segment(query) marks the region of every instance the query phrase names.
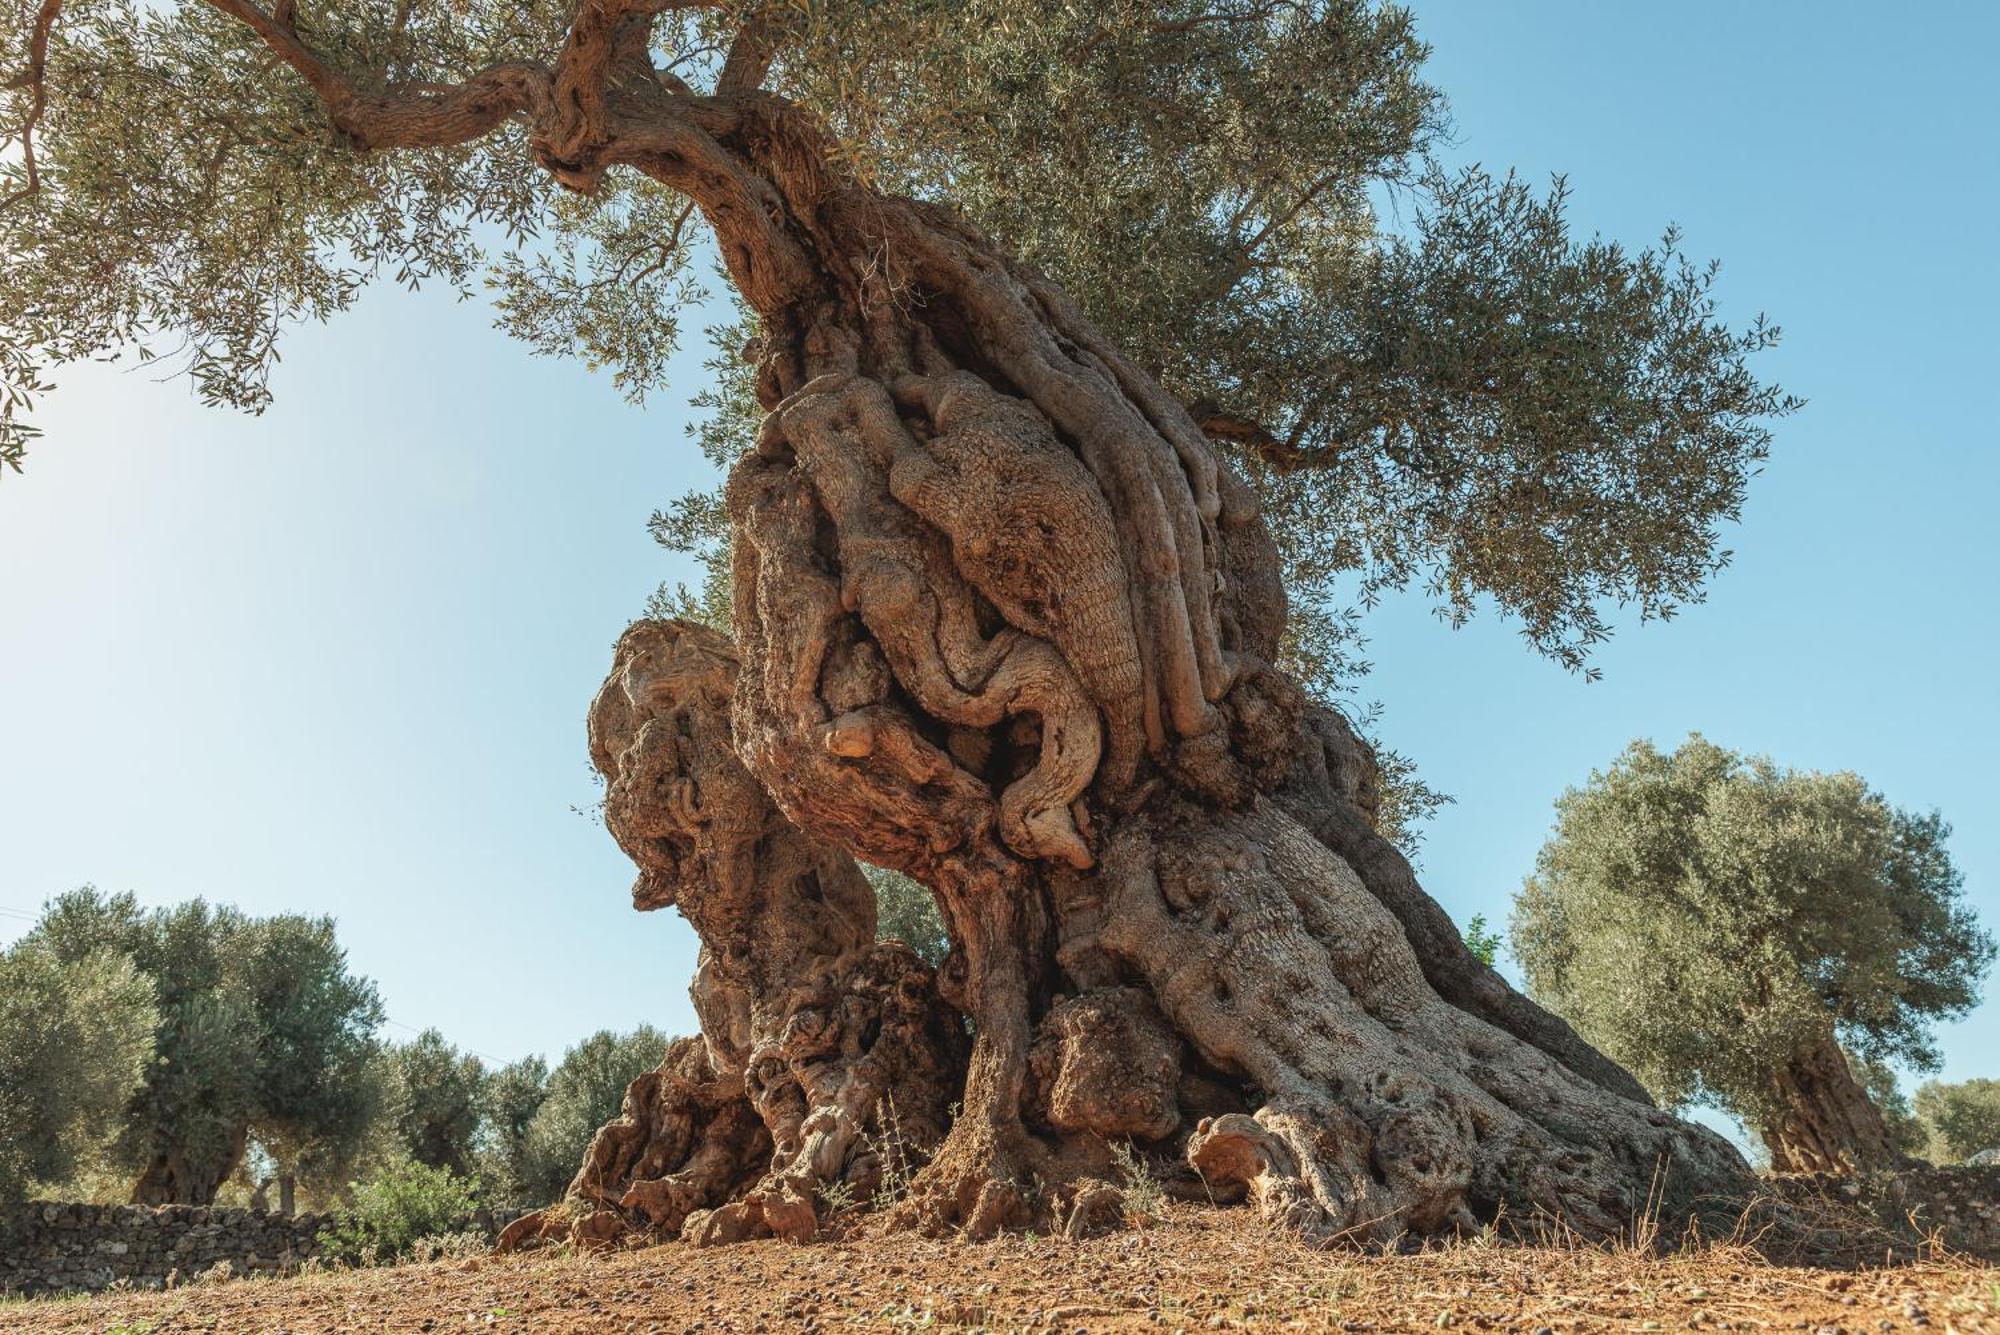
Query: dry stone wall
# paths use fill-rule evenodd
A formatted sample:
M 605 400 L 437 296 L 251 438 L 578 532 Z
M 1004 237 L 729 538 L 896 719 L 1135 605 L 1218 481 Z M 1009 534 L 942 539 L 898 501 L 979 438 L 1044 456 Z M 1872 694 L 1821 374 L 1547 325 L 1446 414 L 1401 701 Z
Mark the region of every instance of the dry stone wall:
M 2000 1164 L 1947 1167 L 1912 1167 L 1888 1176 L 1876 1188 L 1873 1201 L 1878 1213 L 1890 1212 L 1925 1231 L 1936 1230 L 1947 1249 L 1992 1261 L 2000 1261 Z
M 1780 1176 L 1769 1179 L 1780 1197 L 1808 1207 L 1817 1202 L 1835 1202 L 1860 1209 L 1899 1241 L 1899 1248 L 1940 1243 L 1947 1251 L 2000 1263 L 2000 1164 L 1935 1167 L 1915 1163 L 1898 1171 L 1851 1178 L 1823 1175 Z
M 235 1276 L 292 1271 L 319 1252 L 319 1234 L 329 1217 L 306 1214 L 291 1217 L 269 1212 L 235 1208 L 31 1202 L 0 1213 L 0 1292 L 29 1295 L 70 1291 L 99 1291 L 123 1282 L 135 1288 L 156 1288 L 192 1281 L 225 1265 Z

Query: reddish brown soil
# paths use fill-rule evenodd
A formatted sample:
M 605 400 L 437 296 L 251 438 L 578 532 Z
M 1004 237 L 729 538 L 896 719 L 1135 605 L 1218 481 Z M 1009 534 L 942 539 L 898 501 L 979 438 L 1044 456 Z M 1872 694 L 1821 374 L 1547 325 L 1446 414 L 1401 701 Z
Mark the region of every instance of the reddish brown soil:
M 1770 1265 L 1743 1248 L 1721 1246 L 1660 1258 L 1607 1249 L 1460 1245 L 1402 1257 L 1311 1251 L 1253 1224 L 1246 1213 L 1186 1210 L 1164 1225 L 1076 1242 L 1015 1236 L 976 1246 L 902 1236 L 802 1246 L 765 1242 L 699 1251 L 673 1245 L 598 1257 L 544 1254 L 270 1280 L 236 1281 L 168 1292 L 0 1304 L 0 1331 L 92 1331 L 115 1335 L 165 1335 L 169 1332 L 487 1331 L 773 1332 L 906 1329 L 1020 1331 L 1275 1329 L 1319 1331 L 1500 1330 L 1531 1332 L 1690 1330 L 1955 1333 L 2000 1332 L 2000 1270 L 1954 1261 L 1845 1272 Z

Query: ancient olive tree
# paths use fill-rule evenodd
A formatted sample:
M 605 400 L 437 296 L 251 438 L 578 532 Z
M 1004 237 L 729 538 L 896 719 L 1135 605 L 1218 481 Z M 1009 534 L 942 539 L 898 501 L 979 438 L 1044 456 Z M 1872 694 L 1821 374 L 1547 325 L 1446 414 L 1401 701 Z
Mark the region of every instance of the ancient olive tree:
M 1559 799 L 1557 826 L 1516 902 L 1510 936 L 1532 991 L 1633 1071 L 1669 1106 L 1706 1102 L 1742 1119 L 1759 1133 L 1780 1171 L 1844 1171 L 1896 1161 L 1899 1147 L 1859 1079 L 1884 1060 L 1935 1068 L 1931 1025 L 1969 1010 L 1995 947 L 1963 899 L 1941 818 L 1895 809 L 1854 774 L 1793 771 L 1731 752 L 1696 736 L 1670 754 L 1636 742 L 1608 769 Z
M 111 1157 L 135 1175 L 131 1199 L 142 1204 L 209 1203 L 255 1144 L 273 1160 L 288 1198 L 295 1176 L 336 1184 L 364 1146 L 379 1109 L 368 1074 L 383 1013 L 372 983 L 349 972 L 330 919 L 282 915 L 260 920 L 197 900 L 147 911 L 130 894 L 106 895 L 88 887 L 52 899 L 26 941 L 66 965 L 104 957 L 125 960 L 149 986 L 157 1010 L 141 1083 L 124 1110 Z
M 125 0 L 7 0 L 18 63 L 6 112 L 19 150 L 0 224 L 0 338 L 13 449 L 44 365 L 127 348 L 175 348 L 208 398 L 256 408 L 285 321 L 337 311 L 370 276 L 498 284 L 503 325 L 545 351 L 584 354 L 636 395 L 659 383 L 703 234 L 752 320 L 741 349 L 759 420 L 727 483 L 733 640 L 689 623 L 646 621 L 626 635 L 589 723 L 610 826 L 640 867 L 639 906 L 677 905 L 704 940 L 694 991 L 703 1031 L 635 1085 L 570 1186 L 577 1231 L 808 1236 L 840 1201 L 893 1203 L 898 1220 L 976 1232 L 1084 1210 L 1117 1142 L 1180 1164 L 1194 1192 L 1254 1202 L 1315 1236 L 1385 1237 L 1546 1210 L 1598 1234 L 1629 1222 L 1664 1159 L 1676 1201 L 1740 1185 L 1743 1164 L 1720 1140 L 1654 1109 L 1631 1078 L 1476 959 L 1373 822 L 1375 769 L 1348 729 L 1283 667 L 1303 638 L 1334 647 L 1320 597 L 1342 573 L 1371 593 L 1422 578 L 1453 616 L 1490 597 L 1540 649 L 1579 664 L 1614 601 L 1654 616 L 1699 593 L 1785 399 L 1745 366 L 1773 334 L 1719 324 L 1704 271 L 1678 253 L 1571 240 L 1562 195 L 1429 164 L 1444 117 L 1406 13 L 1364 2 L 739 4 L 733 0 L 132 4 Z M 877 934 L 863 863 L 908 874 L 935 894 L 951 941 L 940 969 Z M 1408 227 L 1385 235 L 1373 209 L 1383 191 L 1407 204 Z

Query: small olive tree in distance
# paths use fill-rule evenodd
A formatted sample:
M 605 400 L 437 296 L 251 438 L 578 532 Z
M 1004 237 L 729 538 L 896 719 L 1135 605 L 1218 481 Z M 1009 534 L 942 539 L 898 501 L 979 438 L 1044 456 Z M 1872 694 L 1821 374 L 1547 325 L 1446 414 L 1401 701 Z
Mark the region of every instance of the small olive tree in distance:
M 1972 1007 L 1995 947 L 1961 897 L 1961 876 L 1945 849 L 1949 828 L 1937 814 L 1919 815 L 1893 807 L 1854 773 L 1794 771 L 1722 748 L 1696 735 L 1672 753 L 1635 741 L 1611 767 L 1559 799 L 1557 826 L 1515 903 L 1510 940 L 1534 994 L 1635 1073 L 1668 1105 L 1713 1105 L 1759 1132 L 1778 1171 L 1851 1171 L 1901 1157 L 1847 1056 L 1936 1068 L 1931 1026 Z
M 133 1175 L 132 1200 L 148 1204 L 209 1204 L 257 1143 L 276 1160 L 281 1180 L 301 1175 L 322 1184 L 340 1179 L 362 1149 L 377 1108 L 366 1074 L 375 1056 L 383 1009 L 372 982 L 351 972 L 330 918 L 285 914 L 260 919 L 197 899 L 147 910 L 129 893 L 109 895 L 87 886 L 52 899 L 24 941 L 68 967 L 102 955 L 124 960 L 150 986 L 157 1019 L 139 1087 L 126 1106 L 111 1159 Z
M 413 1040 L 389 1050 L 389 1060 L 394 1072 L 396 1140 L 412 1161 L 461 1176 L 471 1175 L 480 1131 L 487 1073 L 479 1057 L 455 1048 L 439 1030 L 430 1027 Z
M 2000 1079 L 1977 1078 L 1958 1083 L 1928 1082 L 1916 1091 L 1913 1115 L 1924 1137 L 1923 1154 L 1937 1164 L 1963 1163 L 1987 1151 L 2000 1150 Z
M 0 1205 L 69 1181 L 109 1147 L 127 1103 L 140 1086 L 152 1051 L 152 1035 L 157 1018 L 150 981 L 124 956 L 100 951 L 66 962 L 37 943 L 27 941 L 0 954 Z

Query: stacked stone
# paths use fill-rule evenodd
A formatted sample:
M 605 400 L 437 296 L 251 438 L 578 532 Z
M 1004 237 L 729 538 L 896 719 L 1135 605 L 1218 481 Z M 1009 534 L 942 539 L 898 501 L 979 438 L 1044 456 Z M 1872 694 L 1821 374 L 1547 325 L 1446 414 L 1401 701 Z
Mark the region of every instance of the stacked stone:
M 1898 1172 L 1889 1179 L 1895 1204 L 1910 1213 L 1922 1226 L 1939 1228 L 1944 1245 L 1953 1251 L 1991 1261 L 2000 1261 L 2000 1163 L 1949 1167 L 1914 1167 Z
M 328 1219 L 314 1215 L 285 1216 L 270 1212 L 235 1208 L 32 1202 L 0 1213 L 0 1293 L 29 1295 L 73 1291 L 100 1291 L 122 1282 L 134 1288 L 154 1289 L 192 1281 L 226 1265 L 233 1275 L 286 1273 L 318 1253 L 318 1234 Z
M 1851 1178 L 1828 1175 L 1784 1175 L 1768 1179 L 1780 1197 L 1802 1202 L 1831 1197 L 1859 1207 L 1912 1245 L 1929 1243 L 1934 1236 L 1949 1252 L 2000 1263 L 2000 1164 L 1934 1166 L 1914 1162 L 1896 1171 Z

